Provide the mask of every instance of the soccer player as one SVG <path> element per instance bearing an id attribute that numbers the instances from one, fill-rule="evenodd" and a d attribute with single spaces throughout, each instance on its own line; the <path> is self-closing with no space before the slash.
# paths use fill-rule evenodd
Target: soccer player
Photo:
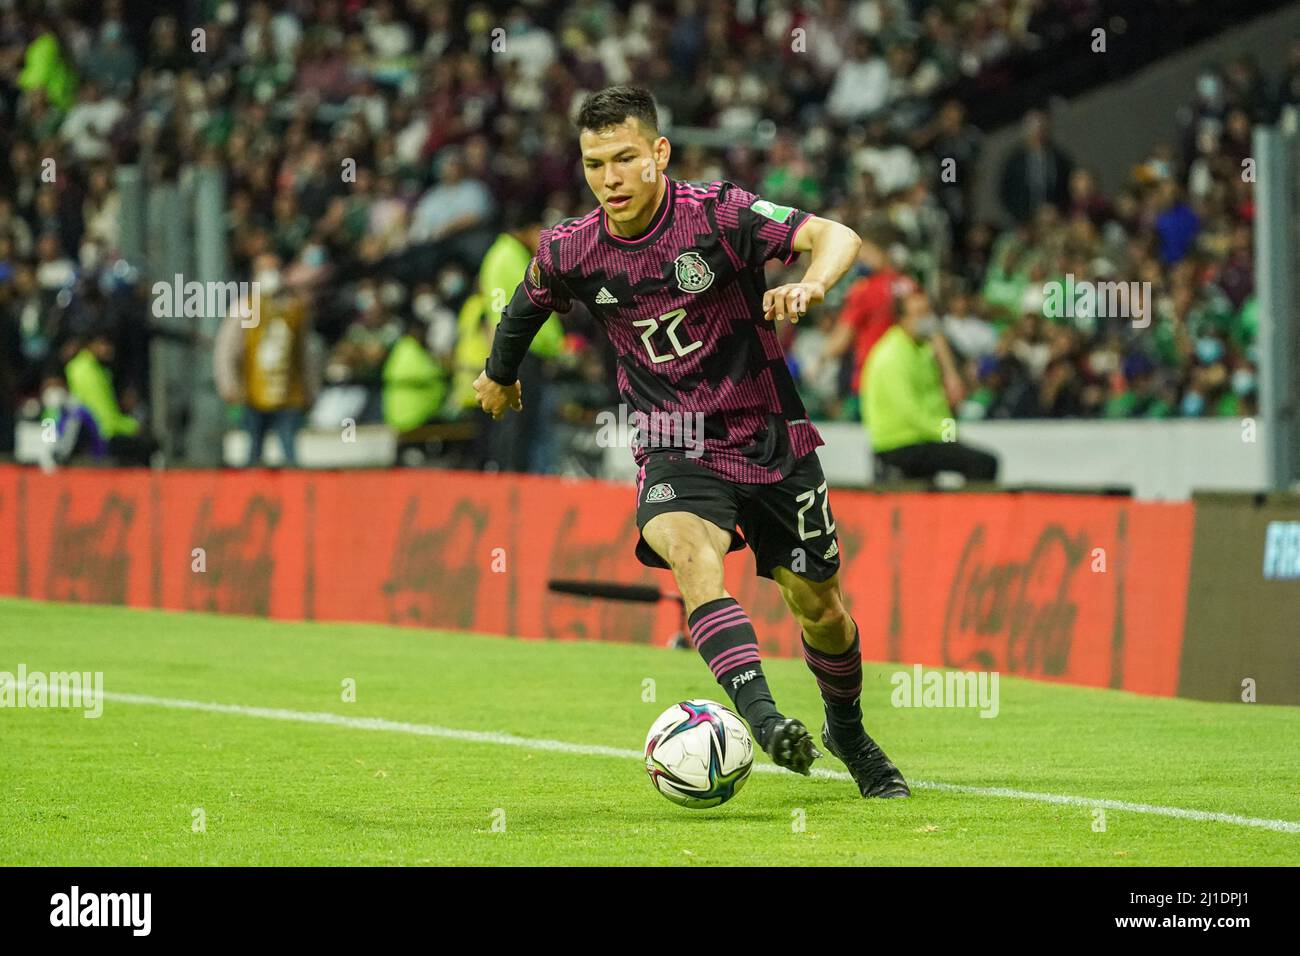
<path id="1" fill-rule="evenodd" d="M 798 320 L 851 267 L 860 245 L 858 234 L 844 225 L 761 199 L 727 181 L 693 185 L 666 176 L 671 143 L 659 133 L 655 100 L 643 89 L 618 86 L 588 95 L 577 115 L 583 169 L 599 208 L 542 232 L 539 246 L 500 321 L 485 370 L 474 383 L 481 407 L 495 418 L 523 406 L 517 373 L 532 338 L 552 313 L 580 300 L 603 323 L 617 354 L 619 391 L 636 423 L 638 559 L 647 566 L 671 569 L 686 606 L 692 642 L 774 763 L 806 775 L 819 754 L 805 724 L 778 711 L 763 673 L 755 632 L 743 608 L 724 590 L 723 557 L 748 545 L 755 553 L 758 575 L 773 579 L 802 630 L 803 653 L 825 701 L 822 744 L 846 764 L 864 797 L 909 797 L 903 776 L 863 728 L 860 702 L 862 667 L 858 628 L 845 609 L 838 578 L 839 546 L 817 449 L 823 442 L 797 395 L 773 326 L 778 319 Z M 772 258 L 792 262 L 802 252 L 812 253 L 802 281 L 767 289 L 763 265 Z M 679 426 L 671 442 L 644 424 Z"/>

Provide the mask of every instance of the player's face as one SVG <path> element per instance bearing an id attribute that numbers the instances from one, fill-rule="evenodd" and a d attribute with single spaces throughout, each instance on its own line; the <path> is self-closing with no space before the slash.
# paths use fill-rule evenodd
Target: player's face
<path id="1" fill-rule="evenodd" d="M 663 172 L 667 165 L 670 148 L 666 137 L 649 138 L 637 119 L 629 117 L 621 123 L 598 131 L 585 129 L 580 136 L 583 165 L 587 183 L 611 222 L 630 232 L 647 225 L 657 209 Z"/>

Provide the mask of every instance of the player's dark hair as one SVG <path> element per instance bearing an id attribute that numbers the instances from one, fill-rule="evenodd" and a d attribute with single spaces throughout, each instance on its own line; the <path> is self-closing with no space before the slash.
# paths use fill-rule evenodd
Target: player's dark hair
<path id="1" fill-rule="evenodd" d="M 631 86 L 612 86 L 587 95 L 580 106 L 575 121 L 579 132 L 588 130 L 596 131 L 620 124 L 629 117 L 635 117 L 653 139 L 658 136 L 658 118 L 656 104 L 652 94 L 644 88 Z"/>

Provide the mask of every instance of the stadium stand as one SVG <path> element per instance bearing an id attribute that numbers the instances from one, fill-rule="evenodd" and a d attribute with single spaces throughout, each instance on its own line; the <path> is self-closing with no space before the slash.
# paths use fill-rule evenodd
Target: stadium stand
<path id="1" fill-rule="evenodd" d="M 1079 71 L 1053 66 L 1054 52 L 1124 15 L 1135 29 L 1153 30 L 1148 5 L 1094 1 L 909 2 L 672 4 L 673 18 L 655 17 L 656 4 L 591 2 L 566 6 L 361 2 L 197 3 L 174 9 L 109 0 L 93 21 L 53 5 L 17 5 L 0 16 L 0 145 L 8 166 L 0 191 L 0 451 L 12 445 L 14 417 L 34 422 L 70 403 L 67 367 L 97 331 L 108 330 L 116 345 L 112 378 L 122 413 L 149 420 L 151 338 L 164 335 L 210 351 L 202 335 L 150 324 L 148 265 L 122 256 L 120 171 L 141 163 L 155 181 L 181 181 L 206 164 L 226 170 L 225 238 L 236 277 L 255 279 L 254 261 L 279 257 L 279 279 L 309 296 L 313 344 L 327 356 L 311 421 L 383 423 L 386 359 L 398 342 L 423 344 L 424 395 L 438 397 L 430 426 L 474 419 L 468 383 L 483 364 L 491 322 L 477 270 L 517 201 L 533 199 L 544 224 L 590 209 L 568 118 L 582 92 L 610 82 L 641 81 L 655 93 L 677 150 L 671 172 L 686 180 L 736 179 L 775 201 L 806 207 L 855 226 L 867 239 L 856 281 L 843 282 L 813 321 L 783 330 L 791 365 L 816 417 L 856 422 L 864 334 L 860 303 L 885 268 L 929 290 L 960 366 L 950 397 L 960 419 L 1198 417 L 1252 414 L 1256 391 L 1252 184 L 1241 177 L 1253 125 L 1300 101 L 1300 40 L 1283 75 L 1267 76 L 1249 57 L 1205 67 L 1180 112 L 1181 139 L 1159 146 L 1111 193 L 1055 143 L 1045 113 L 1020 112 L 1024 142 L 1008 156 L 985 155 L 972 115 L 995 121 L 981 105 L 993 90 L 1077 90 Z M 582 425 L 611 403 L 612 357 L 594 320 L 579 309 L 565 318 L 563 344 L 545 359 L 551 450 L 518 467 L 593 474 L 598 458 L 582 447 Z M 1150 327 L 1091 315 L 1045 317 L 1043 283 L 1076 280 L 1150 282 Z M 451 455 L 459 466 L 498 467 L 491 436 L 479 427 L 408 435 L 416 460 Z M 997 179 L 1001 217 L 975 218 L 970 189 L 978 176 Z M 1181 38 L 1194 37 L 1201 3 L 1187 2 Z M 893 319 L 893 296 L 877 297 L 877 321 Z M 949 159 L 963 175 L 944 176 Z"/>

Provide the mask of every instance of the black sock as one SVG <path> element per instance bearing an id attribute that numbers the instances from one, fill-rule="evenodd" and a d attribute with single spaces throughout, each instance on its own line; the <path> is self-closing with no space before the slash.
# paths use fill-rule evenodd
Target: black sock
<path id="1" fill-rule="evenodd" d="M 762 669 L 756 635 L 746 613 L 734 599 L 727 597 L 708 602 L 695 609 L 688 621 L 692 642 L 732 701 L 737 711 L 749 724 L 760 746 L 764 746 L 770 723 L 782 716 L 775 706 Z"/>
<path id="2" fill-rule="evenodd" d="M 862 664 L 859 638 L 855 622 L 855 635 L 850 647 L 840 654 L 831 654 L 816 649 L 803 640 L 802 644 L 805 661 L 817 680 L 833 736 L 839 741 L 863 732 L 860 699 L 862 687 Z"/>

